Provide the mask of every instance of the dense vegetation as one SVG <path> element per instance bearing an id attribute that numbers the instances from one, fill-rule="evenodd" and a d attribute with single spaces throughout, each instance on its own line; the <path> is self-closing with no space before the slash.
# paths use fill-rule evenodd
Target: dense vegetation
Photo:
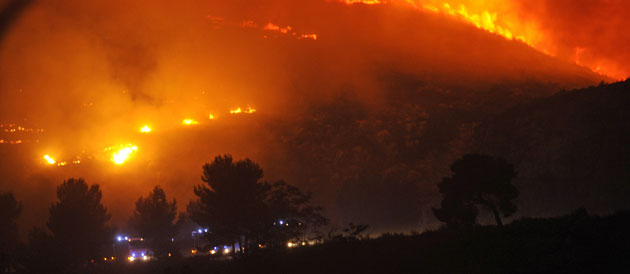
<path id="1" fill-rule="evenodd" d="M 612 209 L 629 209 L 627 201 L 630 196 L 630 145 L 627 140 L 630 140 L 630 107 L 630 80 L 611 84 L 605 84 L 580 90 L 562 92 L 550 97 L 538 99 L 510 109 L 498 115 L 487 118 L 475 130 L 471 151 L 502 157 L 514 164 L 520 175 L 514 181 L 521 194 L 519 201 L 520 213 L 525 216 L 551 216 L 583 206 L 592 211 L 602 214 L 608 213 Z"/>
<path id="2" fill-rule="evenodd" d="M 589 215 L 581 208 L 570 215 L 553 218 L 528 218 L 520 219 L 502 227 L 492 226 L 477 226 L 470 230 L 441 230 L 410 235 L 396 234 L 387 234 L 377 238 L 367 239 L 360 236 L 352 237 L 339 237 L 322 245 L 302 248 L 269 250 L 231 261 L 214 260 L 204 257 L 157 262 L 151 264 L 133 266 L 109 264 L 95 265 L 90 269 L 94 273 L 157 273 L 626 273 L 630 266 L 627 259 L 630 254 L 630 212 L 622 212 L 604 217 Z"/>
<path id="3" fill-rule="evenodd" d="M 629 186 L 630 146 L 625 140 L 630 139 L 630 113 L 627 107 L 630 102 L 630 81 L 601 85 L 579 90 L 561 91 L 544 84 L 498 85 L 484 89 L 443 89 L 428 85 L 408 75 L 390 75 L 384 102 L 376 106 L 367 106 L 348 94 L 328 103 L 315 105 L 293 123 L 277 130 L 286 151 L 290 179 L 299 178 L 300 186 L 317 194 L 330 211 L 337 214 L 333 219 L 369 223 L 378 231 L 391 231 L 403 228 L 432 228 L 437 222 L 430 209 L 440 205 L 437 183 L 451 174 L 449 165 L 466 153 L 478 153 L 507 159 L 518 173 L 515 183 L 521 194 L 515 204 L 522 210 L 515 216 L 556 216 L 582 206 L 601 214 L 610 213 L 610 209 L 628 209 Z M 483 215 L 484 220 L 492 222 L 494 217 Z"/>

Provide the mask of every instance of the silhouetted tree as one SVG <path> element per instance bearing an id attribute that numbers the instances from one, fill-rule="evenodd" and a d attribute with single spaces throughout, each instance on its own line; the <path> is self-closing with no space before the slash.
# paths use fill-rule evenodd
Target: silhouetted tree
<path id="1" fill-rule="evenodd" d="M 213 241 L 222 241 L 226 244 L 233 244 L 237 242 L 246 243 L 248 238 L 255 237 L 256 232 L 262 230 L 265 224 L 266 207 L 264 201 L 268 186 L 260 181 L 263 176 L 263 170 L 255 163 L 249 159 L 234 162 L 231 155 L 216 156 L 212 162 L 203 166 L 203 173 L 202 180 L 205 184 L 199 185 L 194 188 L 194 192 L 197 198 L 188 205 L 188 211 L 190 218 L 198 224 L 210 228 Z M 245 241 L 241 241 L 241 237 L 245 237 Z"/>
<path id="2" fill-rule="evenodd" d="M 321 215 L 322 207 L 311 204 L 311 193 L 304 193 L 297 187 L 290 185 L 283 181 L 279 181 L 272 184 L 268 189 L 266 201 L 271 219 L 267 224 L 274 224 L 267 233 L 265 240 L 270 241 L 284 245 L 288 241 L 293 239 L 297 240 L 299 236 L 305 237 L 307 232 L 311 232 L 314 234 L 322 234 L 316 229 L 328 223 L 328 219 Z M 283 219 L 283 224 L 278 223 Z"/>
<path id="3" fill-rule="evenodd" d="M 17 244 L 18 235 L 17 220 L 21 214 L 22 206 L 14 197 L 12 193 L 0 193 L 0 270 L 3 272 L 8 272 L 8 268 L 13 265 L 14 256 Z"/>
<path id="4" fill-rule="evenodd" d="M 177 207 L 175 198 L 169 202 L 163 189 L 157 186 L 149 194 L 146 198 L 141 197 L 137 200 L 134 212 L 129 222 L 130 226 L 136 230 L 143 237 L 147 240 L 147 244 L 154 252 L 156 256 L 166 256 L 169 252 L 173 252 L 173 248 L 171 239 L 176 235 L 179 223 L 176 219 L 177 215 Z"/>
<path id="5" fill-rule="evenodd" d="M 450 166 L 453 173 L 451 178 L 444 178 L 438 186 L 443 198 L 440 209 L 433 209 L 436 217 L 441 221 L 446 222 L 449 227 L 471 226 L 475 223 L 478 212 L 477 206 L 490 210 L 494 216 L 498 226 L 502 226 L 501 215 L 508 217 L 517 211 L 516 205 L 511 201 L 520 194 L 510 181 L 517 175 L 512 165 L 502 159 L 484 155 L 468 154 L 457 160 Z"/>
<path id="6" fill-rule="evenodd" d="M 101 203 L 102 194 L 98 185 L 94 185 L 88 186 L 83 179 L 77 179 L 71 178 L 56 188 L 58 201 L 53 204 L 50 209 L 50 215 L 47 225 L 52 233 L 52 237 L 55 245 L 55 251 L 64 255 L 65 262 L 69 268 L 74 269 L 94 258 L 100 258 L 100 250 L 110 237 L 106 224 L 111 217 Z"/>

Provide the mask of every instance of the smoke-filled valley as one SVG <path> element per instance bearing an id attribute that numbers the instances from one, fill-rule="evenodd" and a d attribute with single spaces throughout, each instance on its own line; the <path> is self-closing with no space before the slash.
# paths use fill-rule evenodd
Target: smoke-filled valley
<path id="1" fill-rule="evenodd" d="M 446 14 L 424 11 L 395 2 L 376 5 L 350 4 L 334 1 L 276 1 L 34 1 L 18 14 L 0 40 L 0 121 L 9 128 L 29 129 L 1 132 L 0 191 L 12 191 L 25 204 L 21 225 L 26 229 L 44 223 L 58 184 L 71 177 L 80 177 L 103 188 L 104 204 L 113 215 L 112 224 L 124 227 L 136 199 L 158 185 L 178 201 L 181 211 L 193 196 L 193 186 L 200 184 L 201 166 L 218 154 L 230 153 L 237 159 L 248 157 L 261 164 L 269 181 L 283 179 L 311 193 L 335 226 L 350 222 L 370 224 L 374 232 L 423 230 L 440 226 L 430 210 L 441 203 L 437 183 L 450 174 L 449 165 L 466 153 L 481 152 L 506 158 L 515 165 L 522 194 L 517 203 L 523 216 L 548 216 L 566 213 L 581 205 L 600 214 L 626 208 L 628 169 L 627 122 L 628 82 L 577 90 L 613 80 L 560 55 L 552 57 L 521 41 L 497 35 Z M 110 163 L 110 148 L 129 144 L 138 148 L 123 166 Z M 44 154 L 66 163 L 49 165 Z M 145 125 L 150 126 L 151 133 L 138 131 Z M 600 128 L 600 121 L 609 121 L 607 128 Z M 627 52 L 629 45 L 618 45 Z"/>

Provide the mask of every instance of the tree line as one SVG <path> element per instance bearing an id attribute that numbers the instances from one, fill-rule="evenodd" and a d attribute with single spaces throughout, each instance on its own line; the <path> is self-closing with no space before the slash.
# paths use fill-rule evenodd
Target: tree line
<path id="1" fill-rule="evenodd" d="M 147 196 L 138 198 L 128 223 L 133 232 L 142 236 L 157 258 L 178 254 L 173 239 L 187 218 L 198 225 L 209 229 L 210 233 L 202 235 L 210 246 L 231 245 L 234 255 L 255 250 L 254 246 L 283 247 L 290 241 L 321 239 L 324 234 L 319 230 L 330 222 L 322 214 L 323 207 L 311 203 L 311 194 L 283 181 L 270 182 L 263 180 L 263 168 L 249 159 L 235 161 L 231 155 L 220 155 L 202 167 L 202 183 L 194 187 L 195 198 L 187 205 L 185 213 L 179 213 L 176 200 L 169 200 L 164 190 L 157 185 Z M 46 228 L 35 228 L 29 233 L 27 245 L 19 249 L 17 223 L 23 205 L 10 193 L 0 194 L 0 262 L 5 272 L 17 267 L 27 273 L 80 272 L 91 259 L 104 257 L 103 247 L 111 246 L 114 239 L 114 229 L 107 224 L 111 217 L 101 202 L 102 193 L 99 185 L 89 185 L 82 179 L 69 178 L 57 187 L 57 200 L 50 207 Z M 483 155 L 469 154 L 454 162 L 451 167 L 453 175 L 444 179 L 438 185 L 443 198 L 440 208 L 434 209 L 435 216 L 450 228 L 458 229 L 472 227 L 476 222 L 479 208 L 489 210 L 495 218 L 498 226 L 502 225 L 501 215 L 508 217 L 516 211 L 516 207 L 511 201 L 518 196 L 518 190 L 510 183 L 516 174 L 512 165 L 501 159 Z M 351 225 L 345 232 L 349 238 L 356 238 L 367 229 L 367 225 Z M 329 239 L 345 238 L 343 233 Z"/>

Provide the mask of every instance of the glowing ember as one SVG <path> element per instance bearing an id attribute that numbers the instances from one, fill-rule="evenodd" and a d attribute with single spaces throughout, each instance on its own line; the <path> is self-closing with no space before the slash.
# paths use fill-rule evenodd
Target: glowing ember
<path id="1" fill-rule="evenodd" d="M 150 127 L 148 125 L 144 125 L 140 130 L 140 132 L 145 133 L 150 133 L 152 131 Z"/>
<path id="2" fill-rule="evenodd" d="M 256 109 L 251 108 L 253 107 L 248 106 L 247 110 L 244 112 L 248 114 L 252 114 L 257 111 L 256 110 Z"/>
<path id="3" fill-rule="evenodd" d="M 24 142 L 21 140 L 8 140 L 0 139 L 0 144 L 20 144 Z"/>
<path id="4" fill-rule="evenodd" d="M 209 118 L 210 120 L 214 120 L 215 118 L 215 116 L 213 114 L 209 114 Z"/>
<path id="5" fill-rule="evenodd" d="M 255 109 L 250 106 L 248 106 L 247 109 L 243 110 L 241 107 L 235 108 L 237 109 L 230 110 L 230 114 L 239 114 L 243 113 L 248 114 L 252 114 L 256 112 L 256 109 Z"/>
<path id="6" fill-rule="evenodd" d="M 138 149 L 138 147 L 134 145 L 129 144 L 127 145 L 122 145 L 117 148 L 117 150 L 112 153 L 112 155 L 110 159 L 113 163 L 117 165 L 121 165 L 127 161 Z M 115 147 L 109 147 L 111 148 L 106 148 L 105 151 L 110 151 L 116 149 Z"/>
<path id="7" fill-rule="evenodd" d="M 193 119 L 185 119 L 181 122 L 185 125 L 195 125 L 199 123 L 199 122 Z"/>
<path id="8" fill-rule="evenodd" d="M 0 124 L 0 144 L 6 144 L 15 145 L 25 143 L 39 142 L 38 136 L 45 131 L 43 129 L 29 128 L 20 126 L 16 124 L 9 123 L 7 124 Z"/>
<path id="9" fill-rule="evenodd" d="M 378 4 L 382 4 L 383 2 L 379 0 L 345 0 L 345 3 L 348 4 L 362 4 L 371 5 Z"/>
<path id="10" fill-rule="evenodd" d="M 302 34 L 295 31 L 293 29 L 291 26 L 288 26 L 282 27 L 273 23 L 269 22 L 262 28 L 264 31 L 271 32 L 276 32 L 285 35 L 289 35 L 294 37 L 297 39 L 308 39 L 317 40 L 317 34 L 311 33 L 313 34 Z M 267 38 L 270 37 L 266 35 L 263 37 Z"/>
<path id="11" fill-rule="evenodd" d="M 317 34 L 302 34 L 299 39 L 308 39 L 317 40 Z"/>
<path id="12" fill-rule="evenodd" d="M 57 162 L 54 159 L 48 155 L 44 155 L 43 157 L 46 161 L 48 164 L 53 165 Z"/>
<path id="13" fill-rule="evenodd" d="M 0 128 L 2 132 L 12 133 L 17 132 L 37 133 L 41 133 L 45 131 L 42 129 L 31 128 L 27 128 L 14 124 L 0 124 Z"/>
<path id="14" fill-rule="evenodd" d="M 270 31 L 277 31 L 282 33 L 285 34 L 286 34 L 293 29 L 289 26 L 283 27 L 278 26 L 270 22 L 262 29 Z"/>

